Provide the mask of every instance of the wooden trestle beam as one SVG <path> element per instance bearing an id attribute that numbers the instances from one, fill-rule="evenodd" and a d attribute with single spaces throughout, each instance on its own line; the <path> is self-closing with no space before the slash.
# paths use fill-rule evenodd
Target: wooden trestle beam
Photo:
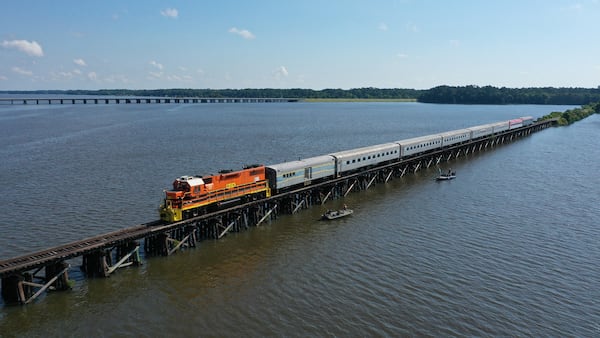
<path id="1" fill-rule="evenodd" d="M 275 204 L 275 206 L 268 211 L 257 223 L 256 225 L 257 227 L 277 208 L 277 204 Z"/>
<path id="2" fill-rule="evenodd" d="M 343 195 L 345 198 L 348 194 L 358 182 L 358 180 L 355 180 L 350 186 L 347 190 Z"/>
<path id="3" fill-rule="evenodd" d="M 300 203 L 298 203 L 296 207 L 293 209 L 292 214 L 295 214 L 302 206 L 304 204 L 306 200 L 304 199 L 302 199 Z"/>
<path id="4" fill-rule="evenodd" d="M 394 171 L 395 170 L 390 170 L 390 171 L 387 176 L 385 180 L 386 183 L 389 181 L 392 176 L 392 175 Z"/>
<path id="5" fill-rule="evenodd" d="M 321 205 L 323 205 L 331 195 L 333 191 L 333 188 L 332 190 L 328 192 L 326 196 L 322 199 Z"/>
<path id="6" fill-rule="evenodd" d="M 135 263 L 139 263 L 139 244 L 136 243 L 135 248 L 125 255 L 115 264 L 107 267 L 106 275 L 108 276 L 119 268 L 120 268 L 132 265 Z M 135 254 L 136 260 L 135 258 L 132 262 L 127 260 Z"/>
<path id="7" fill-rule="evenodd" d="M 181 240 L 180 241 L 175 239 L 170 238 L 166 238 L 169 243 L 172 243 L 177 244 L 174 247 L 168 250 L 167 255 L 170 255 L 177 251 L 183 246 L 188 246 L 187 241 L 189 240 L 193 233 L 191 232 Z"/>
<path id="8" fill-rule="evenodd" d="M 40 284 L 29 282 L 23 281 L 19 283 L 19 292 L 22 304 L 28 304 L 37 298 L 41 294 L 46 290 L 50 288 L 57 289 L 52 286 L 58 279 L 62 277 L 66 281 L 68 278 L 68 273 L 69 265 L 65 264 L 66 266 L 59 272 L 44 284 Z M 23 285 L 34 287 L 39 287 L 38 291 L 31 296 L 27 299 L 25 299 L 25 294 L 23 291 Z"/>
<path id="9" fill-rule="evenodd" d="M 225 228 L 218 237 L 219 239 L 223 237 L 233 226 L 241 217 L 241 215 L 240 215 Z"/>
<path id="10" fill-rule="evenodd" d="M 374 175 L 368 183 L 365 189 L 368 189 L 370 187 L 377 177 L 377 175 Z"/>

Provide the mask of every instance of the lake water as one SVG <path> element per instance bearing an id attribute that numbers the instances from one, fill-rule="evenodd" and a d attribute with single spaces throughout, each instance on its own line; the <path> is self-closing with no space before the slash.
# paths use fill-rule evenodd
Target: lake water
<path id="1" fill-rule="evenodd" d="M 28 306 L 0 306 L 0 336 L 232 336 L 534 336 L 600 336 L 600 265 L 599 195 L 600 116 L 594 115 L 569 127 L 551 128 L 487 152 L 472 154 L 439 166 L 457 171 L 457 180 L 435 183 L 435 167 L 291 215 L 241 233 L 232 233 L 217 241 L 204 241 L 196 248 L 170 256 L 145 259 L 142 267 L 122 269 L 107 279 L 84 279 L 74 263 L 69 275 L 76 281 L 72 291 L 49 293 Z M 179 175 L 213 173 L 221 169 L 237 169 L 248 163 L 270 164 L 529 115 L 536 117 L 571 108 L 567 106 L 519 106 L 437 105 L 414 103 L 275 103 L 271 104 L 31 105 L 0 105 L 0 203 L 4 214 L 0 219 L 0 260 L 157 219 L 157 209 L 164 190 Z M 355 210 L 354 216 L 333 222 L 317 222 L 318 215 L 345 203 Z"/>

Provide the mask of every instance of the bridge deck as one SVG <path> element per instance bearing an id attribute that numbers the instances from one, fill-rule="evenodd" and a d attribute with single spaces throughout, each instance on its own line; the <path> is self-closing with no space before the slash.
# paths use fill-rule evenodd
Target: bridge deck
<path id="1" fill-rule="evenodd" d="M 142 238 L 154 229 L 152 226 L 161 225 L 160 220 L 148 223 L 88 238 L 74 242 L 54 247 L 22 256 L 0 261 L 0 277 L 12 272 L 30 270 L 47 264 L 51 262 L 73 258 L 102 247 L 111 246 L 123 241 Z"/>
<path id="2" fill-rule="evenodd" d="M 301 99 L 287 98 L 211 98 L 189 97 L 89 97 L 85 97 L 24 97 L 0 98 L 0 105 L 24 105 L 33 104 L 37 105 L 44 104 L 174 104 L 219 103 L 259 103 L 282 102 L 297 102 Z"/>

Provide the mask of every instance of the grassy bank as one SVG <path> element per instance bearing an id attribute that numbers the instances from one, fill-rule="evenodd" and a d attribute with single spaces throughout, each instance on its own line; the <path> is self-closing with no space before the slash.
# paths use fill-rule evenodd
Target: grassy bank
<path id="1" fill-rule="evenodd" d="M 569 125 L 575 122 L 583 119 L 591 115 L 596 113 L 600 113 L 600 102 L 585 105 L 579 108 L 571 109 L 564 112 L 554 112 L 541 118 L 543 120 L 557 118 L 559 126 L 564 126 Z"/>

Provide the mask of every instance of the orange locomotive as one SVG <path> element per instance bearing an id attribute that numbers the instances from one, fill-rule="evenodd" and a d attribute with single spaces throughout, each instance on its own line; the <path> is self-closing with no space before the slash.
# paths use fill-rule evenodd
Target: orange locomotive
<path id="1" fill-rule="evenodd" d="M 179 221 L 200 215 L 205 212 L 208 208 L 215 209 L 224 205 L 241 201 L 245 199 L 270 197 L 270 190 L 265 175 L 265 167 L 261 165 L 251 165 L 239 171 L 222 171 L 218 175 L 204 176 L 183 176 L 173 181 L 173 190 L 167 191 L 163 203 L 159 209 L 161 219 L 170 222 Z"/>

